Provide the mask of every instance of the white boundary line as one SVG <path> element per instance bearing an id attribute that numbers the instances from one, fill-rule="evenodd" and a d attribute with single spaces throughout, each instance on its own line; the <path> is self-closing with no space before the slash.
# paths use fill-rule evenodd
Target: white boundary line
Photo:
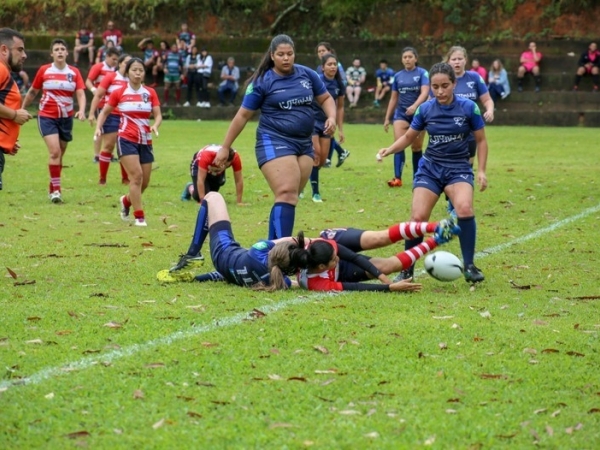
<path id="1" fill-rule="evenodd" d="M 133 355 L 140 352 L 164 345 L 170 345 L 179 340 L 216 330 L 222 328 L 237 325 L 252 319 L 252 312 L 242 313 L 216 320 L 209 324 L 195 327 L 188 330 L 176 332 L 170 335 L 140 344 L 136 344 L 120 349 L 111 351 L 102 355 L 84 358 L 64 365 L 44 369 L 28 377 L 14 381 L 0 381 L 0 393 L 10 388 L 23 385 L 38 384 L 49 379 L 72 371 L 85 369 L 103 362 L 109 362 Z M 495 246 L 477 253 L 476 257 L 482 258 L 502 251 L 511 246 L 519 244 L 538 237 L 590 215 L 600 211 L 600 204 L 589 208 L 578 214 L 567 218 L 539 230 L 506 243 Z M 307 295 L 277 303 L 265 305 L 255 308 L 265 313 L 275 313 L 290 306 L 308 303 L 334 294 L 322 294 Z"/>

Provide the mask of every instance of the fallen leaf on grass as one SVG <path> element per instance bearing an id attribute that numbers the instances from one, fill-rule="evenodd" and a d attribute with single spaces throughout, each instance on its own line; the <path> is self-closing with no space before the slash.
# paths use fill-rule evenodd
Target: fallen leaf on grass
<path id="1" fill-rule="evenodd" d="M 196 385 L 206 387 L 215 387 L 215 385 L 211 383 L 207 382 L 198 381 L 197 380 Z"/>
<path id="2" fill-rule="evenodd" d="M 17 286 L 31 285 L 36 283 L 36 281 L 34 280 L 27 280 L 20 282 L 16 282 L 12 285 Z"/>
<path id="3" fill-rule="evenodd" d="M 456 414 L 457 412 L 457 410 L 453 409 L 447 409 L 444 411 L 448 414 Z"/>
<path id="4" fill-rule="evenodd" d="M 480 312 L 480 316 L 483 318 L 491 318 L 492 316 L 490 312 L 488 311 L 482 311 L 484 312 Z"/>
<path id="5" fill-rule="evenodd" d="M 379 433 L 375 431 L 371 432 L 363 435 L 365 436 L 363 437 L 372 438 L 379 438 Z"/>
<path id="6" fill-rule="evenodd" d="M 143 399 L 145 397 L 144 392 L 138 389 L 134 391 L 133 396 L 134 399 Z"/>
<path id="7" fill-rule="evenodd" d="M 546 431 L 549 436 L 551 437 L 554 435 L 554 431 L 553 428 L 548 425 L 546 427 Z"/>
<path id="8" fill-rule="evenodd" d="M 47 399 L 53 399 L 55 395 L 53 392 L 51 392 L 44 396 Z"/>
<path id="9" fill-rule="evenodd" d="M 266 314 L 263 312 L 255 308 L 249 314 L 250 317 L 255 318 L 261 318 L 266 317 Z"/>
<path id="10" fill-rule="evenodd" d="M 307 379 L 303 377 L 299 377 L 295 376 L 294 377 L 290 377 L 286 380 L 289 381 L 296 381 L 307 382 Z"/>
<path id="11" fill-rule="evenodd" d="M 337 373 L 337 369 L 328 369 L 324 370 L 315 370 L 315 374 L 332 374 Z"/>
<path id="12" fill-rule="evenodd" d="M 324 354 L 329 354 L 329 350 L 326 347 L 318 345 L 317 346 L 313 346 L 314 349 Z"/>
<path id="13" fill-rule="evenodd" d="M 82 354 L 91 354 L 100 353 L 100 350 L 94 349 L 89 349 L 84 351 L 83 350 Z"/>
<path id="14" fill-rule="evenodd" d="M 561 410 L 557 410 L 555 411 L 551 414 L 551 416 L 552 418 L 557 417 L 561 412 Z"/>
<path id="15" fill-rule="evenodd" d="M 577 425 L 573 427 L 569 427 L 565 429 L 565 432 L 570 435 L 571 433 L 572 435 L 574 431 L 578 431 L 582 429 L 583 428 L 583 424 L 579 423 Z"/>
<path id="16" fill-rule="evenodd" d="M 197 418 L 201 418 L 203 417 L 200 413 L 192 412 L 194 411 L 188 411 L 186 414 L 190 417 Z"/>
<path id="17" fill-rule="evenodd" d="M 211 400 L 210 402 L 217 405 L 226 405 L 230 404 L 230 402 L 224 401 L 215 400 Z"/>
<path id="18" fill-rule="evenodd" d="M 547 354 L 552 353 L 559 353 L 559 350 L 550 348 L 549 348 L 541 351 L 541 353 Z"/>
<path id="19" fill-rule="evenodd" d="M 141 244 L 143 248 L 144 247 L 152 247 L 155 245 L 151 242 L 145 242 Z"/>
<path id="20" fill-rule="evenodd" d="M 484 379 L 505 379 L 509 378 L 505 375 L 501 374 L 491 374 L 483 373 L 479 375 L 481 376 L 480 377 Z"/>
<path id="21" fill-rule="evenodd" d="M 276 380 L 274 381 L 281 380 L 282 380 L 282 377 L 276 374 L 269 374 L 268 377 L 270 380 Z"/>
<path id="22" fill-rule="evenodd" d="M 434 435 L 432 436 L 431 436 L 424 441 L 424 445 L 426 446 L 430 446 L 434 444 L 436 439 L 435 435 Z"/>
<path id="23" fill-rule="evenodd" d="M 41 320 L 41 317 L 35 316 L 31 316 L 33 317 L 29 317 L 28 316 L 27 321 L 37 321 Z"/>
<path id="24" fill-rule="evenodd" d="M 206 342 L 202 342 L 201 345 L 208 348 L 213 347 L 219 346 L 219 344 L 217 343 Z"/>
<path id="25" fill-rule="evenodd" d="M 127 244 L 111 243 L 99 243 L 101 244 L 95 243 L 91 243 L 93 244 L 84 244 L 84 246 L 103 247 L 125 248 L 129 246 Z"/>
<path id="26" fill-rule="evenodd" d="M 70 330 L 59 330 L 54 333 L 59 336 L 71 334 L 73 332 Z"/>
<path id="27" fill-rule="evenodd" d="M 573 351 L 569 351 L 565 353 L 568 354 L 566 355 L 580 357 L 584 357 L 585 355 L 581 353 Z"/>
<path id="28" fill-rule="evenodd" d="M 95 297 L 104 298 L 108 298 L 109 296 L 108 294 L 102 293 L 93 293 L 88 296 L 91 298 Z"/>
<path id="29" fill-rule="evenodd" d="M 596 300 L 600 299 L 600 296 L 596 295 L 592 295 L 594 296 L 585 296 L 571 297 L 567 297 L 567 299 L 574 300 Z"/>
<path id="30" fill-rule="evenodd" d="M 165 424 L 165 419 L 163 418 L 161 419 L 152 425 L 152 428 L 156 430 L 157 429 L 161 427 Z"/>
<path id="31" fill-rule="evenodd" d="M 321 383 L 321 386 L 327 386 L 327 385 L 331 384 L 336 381 L 336 380 L 332 378 L 333 379 L 329 379 Z"/>
<path id="32" fill-rule="evenodd" d="M 448 403 L 459 403 L 460 401 L 460 399 L 458 398 L 452 398 L 447 400 Z"/>
<path id="33" fill-rule="evenodd" d="M 495 435 L 495 437 L 502 439 L 511 439 L 515 437 L 518 433 L 515 432 L 515 433 L 508 435 Z"/>
<path id="34" fill-rule="evenodd" d="M 538 409 L 534 411 L 534 414 L 539 414 L 547 411 L 547 408 L 540 408 L 542 409 Z"/>
<path id="35" fill-rule="evenodd" d="M 111 322 L 106 323 L 103 325 L 104 327 L 113 328 L 115 329 L 122 328 L 122 324 L 119 324 L 121 323 L 111 321 Z"/>
<path id="36" fill-rule="evenodd" d="M 593 408 L 588 411 L 589 414 L 596 413 L 600 413 L 600 408 Z"/>
<path id="37" fill-rule="evenodd" d="M 535 355 L 537 354 L 537 350 L 532 348 L 525 348 L 524 350 L 523 348 L 523 353 L 532 354 L 530 355 Z"/>
<path id="38" fill-rule="evenodd" d="M 294 425 L 287 423 L 274 423 L 269 426 L 269 429 L 284 428 L 290 428 L 294 427 Z"/>
<path id="39" fill-rule="evenodd" d="M 7 270 L 10 275 L 13 279 L 17 279 L 18 277 L 18 276 L 14 271 L 7 267 L 6 268 Z"/>
<path id="40" fill-rule="evenodd" d="M 39 345 L 43 344 L 43 342 L 40 338 L 36 339 L 25 341 L 26 344 L 32 344 Z"/>
<path id="41" fill-rule="evenodd" d="M 346 415 L 358 415 L 362 414 L 358 411 L 354 410 L 343 410 L 339 411 L 339 414 Z"/>
<path id="42" fill-rule="evenodd" d="M 454 317 L 455 316 L 449 315 L 445 316 L 432 316 L 433 319 L 442 320 L 450 319 Z"/>
<path id="43" fill-rule="evenodd" d="M 153 363 L 150 363 L 144 366 L 147 368 L 160 368 L 165 367 L 165 364 L 161 362 L 157 362 Z"/>
<path id="44" fill-rule="evenodd" d="M 440 342 L 438 345 L 439 349 L 442 350 L 447 350 L 448 348 L 447 344 L 443 342 Z"/>
<path id="45" fill-rule="evenodd" d="M 72 317 L 77 318 L 79 317 L 78 314 L 72 311 L 68 311 L 68 315 Z"/>
<path id="46" fill-rule="evenodd" d="M 177 398 L 188 402 L 193 401 L 196 399 L 192 397 L 180 396 L 179 395 L 175 397 Z"/>
<path id="47" fill-rule="evenodd" d="M 64 436 L 70 439 L 75 439 L 85 437 L 89 437 L 90 435 L 90 433 L 89 432 L 85 430 L 83 430 L 74 432 L 64 435 Z"/>
<path id="48" fill-rule="evenodd" d="M 531 289 L 531 285 L 517 285 L 513 280 L 509 280 L 509 284 L 510 283 L 512 288 L 522 290 L 529 290 Z"/>

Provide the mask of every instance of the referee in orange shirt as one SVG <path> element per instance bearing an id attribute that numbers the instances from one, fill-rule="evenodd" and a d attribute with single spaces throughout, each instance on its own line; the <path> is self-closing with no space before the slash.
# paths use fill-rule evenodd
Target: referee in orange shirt
<path id="1" fill-rule="evenodd" d="M 11 71 L 21 72 L 26 57 L 23 35 L 16 31 L 8 28 L 0 28 L 0 190 L 2 190 L 2 175 L 5 163 L 5 154 L 15 155 L 21 146 L 17 143 L 20 126 L 33 117 L 26 110 L 21 108 L 21 97 L 18 86 L 11 76 Z"/>

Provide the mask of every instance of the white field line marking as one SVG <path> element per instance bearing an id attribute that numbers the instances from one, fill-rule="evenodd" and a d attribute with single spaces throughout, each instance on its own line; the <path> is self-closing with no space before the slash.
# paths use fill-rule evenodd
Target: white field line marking
<path id="1" fill-rule="evenodd" d="M 103 362 L 111 362 L 162 345 L 170 345 L 179 340 L 222 328 L 241 324 L 246 320 L 252 320 L 252 312 L 242 313 L 214 321 L 210 324 L 194 327 L 188 330 L 176 332 L 170 335 L 140 344 L 136 344 L 120 349 L 111 351 L 103 355 L 83 358 L 78 361 L 72 362 L 62 366 L 44 369 L 28 377 L 14 381 L 0 381 L 0 392 L 5 391 L 9 388 L 21 385 L 40 383 L 50 378 L 77 370 L 82 370 Z M 578 214 L 567 218 L 539 230 L 506 243 L 495 246 L 477 253 L 477 257 L 481 258 L 498 253 L 511 246 L 519 244 L 535 238 L 576 221 L 594 213 L 600 211 L 600 204 L 594 207 L 589 208 Z M 256 308 L 265 313 L 275 313 L 290 306 L 302 304 L 333 295 L 334 294 L 318 294 L 302 296 L 289 300 Z"/>

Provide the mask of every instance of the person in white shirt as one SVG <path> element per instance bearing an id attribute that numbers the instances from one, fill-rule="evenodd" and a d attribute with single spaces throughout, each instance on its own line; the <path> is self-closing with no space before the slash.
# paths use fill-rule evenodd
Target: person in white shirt
<path id="1" fill-rule="evenodd" d="M 198 62 L 196 67 L 199 74 L 201 74 L 199 82 L 199 93 L 200 107 L 207 108 L 211 108 L 209 97 L 208 84 L 210 80 L 213 63 L 212 57 L 208 54 L 208 50 L 206 48 L 202 48 Z"/>

